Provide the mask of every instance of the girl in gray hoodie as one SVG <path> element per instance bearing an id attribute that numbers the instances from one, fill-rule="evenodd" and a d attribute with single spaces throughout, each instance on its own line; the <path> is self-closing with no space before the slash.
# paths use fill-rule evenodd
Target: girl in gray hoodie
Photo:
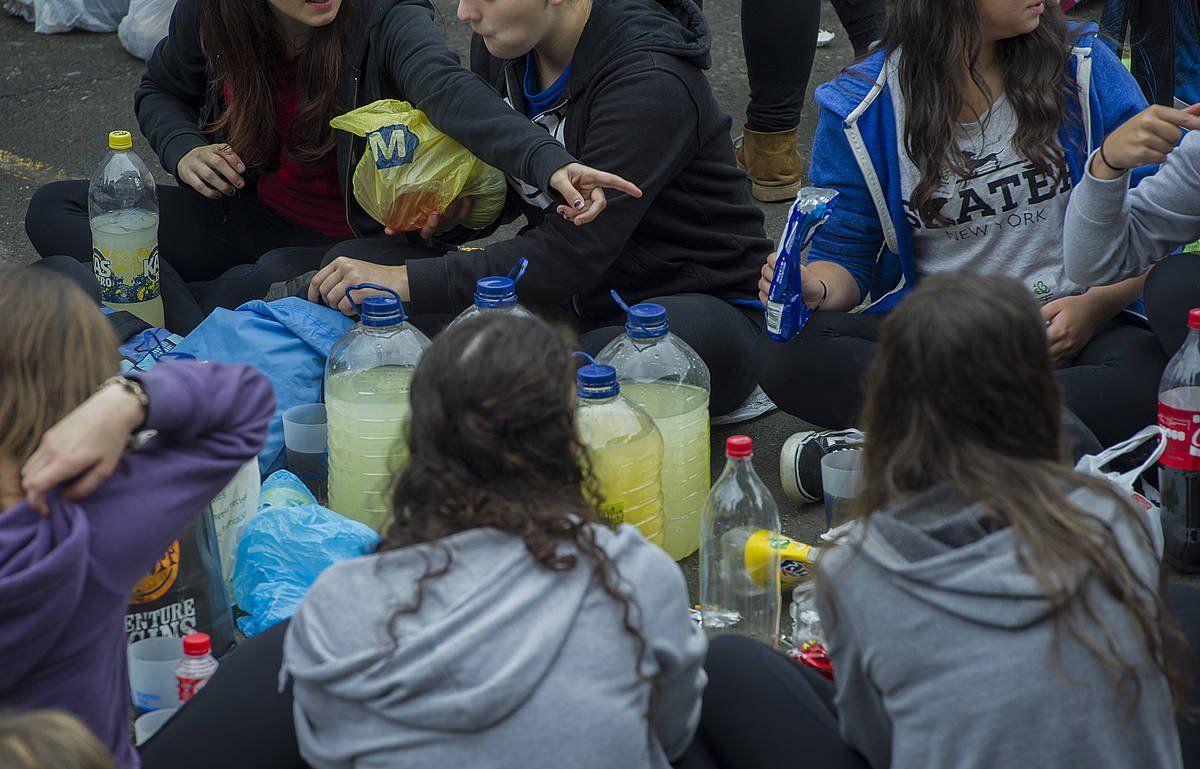
<path id="1" fill-rule="evenodd" d="M 865 411 L 864 490 L 857 501 L 859 524 L 820 559 L 816 596 L 836 680 L 835 709 L 813 707 L 819 698 L 797 694 L 808 684 L 801 669 L 783 667 L 775 677 L 781 683 L 747 692 L 738 685 L 779 660 L 742 643 L 713 642 L 701 734 L 714 753 L 728 756 L 721 739 L 733 729 L 746 742 L 803 723 L 805 752 L 814 765 L 879 769 L 1026 769 L 1030 767 L 1179 769 L 1183 764 L 1174 713 L 1183 704 L 1181 662 L 1187 645 L 1161 598 L 1159 568 L 1145 519 L 1106 483 L 1080 476 L 1061 460 L 1059 395 L 1052 376 L 1043 323 L 1028 291 L 1010 278 L 944 274 L 927 278 L 883 324 L 877 357 L 869 375 Z M 774 766 L 769 751 L 722 767 Z"/>
<path id="2" fill-rule="evenodd" d="M 572 349 L 560 334 L 539 320 L 493 315 L 451 327 L 426 351 L 411 385 L 410 461 L 397 478 L 394 498 L 395 520 L 376 554 L 338 564 L 320 575 L 291 622 L 284 644 L 284 672 L 294 681 L 295 724 L 301 755 L 316 769 L 384 767 L 473 767 L 664 769 L 687 748 L 699 717 L 706 638 L 688 616 L 685 578 L 669 556 L 628 526 L 604 526 L 583 491 L 590 484 L 575 431 Z"/>

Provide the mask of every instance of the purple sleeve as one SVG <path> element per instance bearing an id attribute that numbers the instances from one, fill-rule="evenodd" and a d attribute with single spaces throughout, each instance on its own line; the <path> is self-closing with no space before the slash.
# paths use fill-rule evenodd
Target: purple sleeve
<path id="1" fill-rule="evenodd" d="M 250 366 L 179 361 L 161 364 L 138 377 L 150 400 L 145 427 L 158 433 L 139 449 L 126 455 L 110 478 L 81 503 L 91 521 L 93 574 L 115 592 L 128 593 L 185 527 L 233 477 L 242 465 L 257 455 L 264 442 L 268 422 L 274 411 L 274 398 L 268 378 Z"/>

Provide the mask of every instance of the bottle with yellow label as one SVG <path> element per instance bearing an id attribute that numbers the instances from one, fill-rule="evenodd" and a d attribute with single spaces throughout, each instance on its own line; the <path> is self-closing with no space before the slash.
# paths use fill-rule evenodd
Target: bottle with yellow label
<path id="1" fill-rule="evenodd" d="M 578 404 L 576 418 L 578 431 L 596 481 L 601 513 L 614 523 L 628 523 L 637 527 L 646 539 L 660 546 L 664 543 L 662 476 L 664 445 L 662 437 L 652 418 L 640 406 L 621 395 L 613 366 L 593 364 L 580 368 L 577 375 Z"/>
<path id="2" fill-rule="evenodd" d="M 127 131 L 114 131 L 109 134 L 109 151 L 92 176 L 88 194 L 94 272 L 104 304 L 112 309 L 129 311 L 154 327 L 163 327 L 164 321 L 161 294 L 157 232 L 158 228 L 158 207 L 154 179 L 145 164 L 132 149 L 132 135 Z"/>
<path id="3" fill-rule="evenodd" d="M 819 548 L 764 530 L 757 530 L 747 536 L 742 546 L 746 568 L 752 580 L 759 585 L 767 585 L 767 571 L 773 564 L 778 563 L 780 586 L 785 589 L 792 587 L 808 578 L 810 568 L 816 561 L 820 553 Z"/>

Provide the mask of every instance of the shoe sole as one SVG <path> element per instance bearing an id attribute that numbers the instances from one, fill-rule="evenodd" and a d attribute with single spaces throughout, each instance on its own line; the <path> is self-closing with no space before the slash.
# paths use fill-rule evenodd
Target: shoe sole
<path id="1" fill-rule="evenodd" d="M 806 431 L 793 434 L 784 443 L 780 456 L 780 480 L 786 496 L 794 502 L 810 504 L 817 502 L 818 498 L 809 494 L 800 488 L 798 478 L 798 462 L 787 462 L 788 457 L 798 457 L 797 447 L 818 431 Z"/>
<path id="2" fill-rule="evenodd" d="M 782 186 L 764 186 L 752 181 L 752 196 L 760 202 L 780 202 L 793 200 L 802 186 L 802 181 Z"/>

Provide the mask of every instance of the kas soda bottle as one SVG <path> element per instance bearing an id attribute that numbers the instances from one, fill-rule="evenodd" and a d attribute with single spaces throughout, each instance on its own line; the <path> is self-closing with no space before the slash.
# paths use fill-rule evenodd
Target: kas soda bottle
<path id="1" fill-rule="evenodd" d="M 218 663 L 211 652 L 210 637 L 204 633 L 192 633 L 185 636 L 183 640 L 184 658 L 179 662 L 174 671 L 178 687 L 178 698 L 181 703 L 185 703 L 190 699 L 204 686 L 217 670 Z"/>
<path id="2" fill-rule="evenodd" d="M 1164 539 L 1164 559 L 1178 570 L 1189 572 L 1200 571 L 1200 308 L 1191 309 L 1188 318 L 1189 333 L 1184 343 L 1168 363 L 1161 381 L 1158 410 L 1158 422 L 1167 439 L 1166 448 L 1160 460 L 1159 478 L 1162 506 L 1161 516 Z"/>

